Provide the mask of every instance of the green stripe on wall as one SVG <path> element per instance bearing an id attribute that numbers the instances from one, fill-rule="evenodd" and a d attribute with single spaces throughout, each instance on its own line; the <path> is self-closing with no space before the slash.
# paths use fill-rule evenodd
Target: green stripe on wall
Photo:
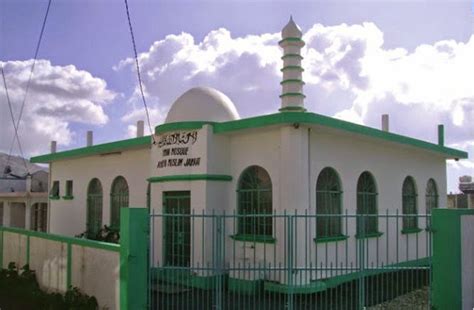
<path id="1" fill-rule="evenodd" d="M 161 182 L 186 181 L 198 181 L 202 180 L 209 181 L 230 181 L 232 180 L 232 176 L 228 175 L 206 174 L 191 174 L 189 175 L 171 175 L 165 176 L 153 177 L 147 178 L 148 182 L 154 183 Z"/>

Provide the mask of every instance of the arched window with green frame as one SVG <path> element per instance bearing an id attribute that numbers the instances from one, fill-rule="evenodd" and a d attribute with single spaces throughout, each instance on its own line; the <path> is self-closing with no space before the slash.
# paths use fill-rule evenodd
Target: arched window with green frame
<path id="1" fill-rule="evenodd" d="M 316 238 L 318 239 L 336 237 L 342 236 L 341 218 L 342 210 L 342 186 L 337 172 L 333 168 L 327 167 L 320 172 L 317 180 L 316 189 Z"/>
<path id="2" fill-rule="evenodd" d="M 378 234 L 378 220 L 377 216 L 378 212 L 377 207 L 377 198 L 378 194 L 375 180 L 372 174 L 365 170 L 359 177 L 357 184 L 357 230 L 357 234 L 361 236 L 368 235 Z"/>
<path id="3" fill-rule="evenodd" d="M 96 239 L 99 231 L 102 225 L 102 216 L 103 196 L 103 192 L 101 182 L 96 177 L 89 182 L 87 193 L 87 213 L 86 230 L 86 234 L 89 239 Z"/>
<path id="4" fill-rule="evenodd" d="M 418 229 L 417 203 L 417 192 L 415 182 L 411 176 L 407 176 L 403 182 L 402 193 L 402 212 L 404 216 L 402 221 L 403 223 L 403 231 L 408 232 L 413 231 Z"/>
<path id="5" fill-rule="evenodd" d="M 111 229 L 116 230 L 120 230 L 120 212 L 121 208 L 125 207 L 129 207 L 129 191 L 128 184 L 125 178 L 121 176 L 117 176 L 114 180 L 112 184 L 110 195 L 111 211 L 111 219 L 110 223 Z"/>
<path id="6" fill-rule="evenodd" d="M 427 183 L 425 197 L 426 210 L 427 220 L 427 228 L 431 228 L 431 220 L 430 216 L 431 216 L 432 209 L 438 208 L 438 192 L 436 183 L 434 179 L 430 178 Z"/>
<path id="7" fill-rule="evenodd" d="M 272 203 L 272 184 L 271 179 L 266 170 L 259 166 L 250 166 L 243 171 L 239 179 L 237 192 L 238 200 L 238 214 L 243 216 L 239 216 L 238 221 L 238 235 L 245 236 L 268 237 L 272 237 L 273 231 L 272 214 L 273 210 Z M 260 215 L 270 215 L 267 217 Z M 250 216 L 252 215 L 259 215 L 257 216 Z"/>

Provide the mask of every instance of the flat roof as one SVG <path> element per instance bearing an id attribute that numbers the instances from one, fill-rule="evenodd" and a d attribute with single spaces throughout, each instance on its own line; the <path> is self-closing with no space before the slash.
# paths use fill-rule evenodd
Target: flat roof
<path id="1" fill-rule="evenodd" d="M 397 144 L 406 145 L 414 147 L 423 150 L 437 153 L 449 159 L 464 159 L 468 157 L 468 153 L 463 151 L 437 144 L 393 133 L 370 127 L 349 122 L 318 114 L 309 112 L 280 112 L 278 113 L 242 119 L 224 122 L 216 122 L 196 121 L 169 123 L 162 124 L 155 127 L 155 134 L 161 134 L 165 132 L 180 130 L 188 130 L 199 129 L 206 124 L 212 125 L 214 133 L 218 134 L 231 132 L 248 129 L 260 128 L 275 125 L 295 124 L 306 125 L 317 125 L 340 130 L 340 131 L 369 137 Z M 116 152 L 128 149 L 150 146 L 151 142 L 150 136 L 124 140 L 103 144 L 33 157 L 29 160 L 33 163 L 45 163 L 54 161 L 64 159 Z"/>

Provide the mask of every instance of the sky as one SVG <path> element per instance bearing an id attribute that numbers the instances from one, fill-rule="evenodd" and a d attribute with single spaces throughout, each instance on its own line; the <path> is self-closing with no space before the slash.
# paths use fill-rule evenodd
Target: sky
<path id="1" fill-rule="evenodd" d="M 174 100 L 187 89 L 198 85 L 217 88 L 230 97 L 242 117 L 276 112 L 279 108 L 281 52 L 277 44 L 281 29 L 288 21 L 290 13 L 301 28 L 306 45 L 303 51 L 306 108 L 310 111 L 379 128 L 381 114 L 390 113 L 390 131 L 433 142 L 437 141 L 437 124 L 445 124 L 446 145 L 470 152 L 470 159 L 448 162 L 448 191 L 457 191 L 458 176 L 474 173 L 474 4 L 469 0 L 422 1 L 410 0 L 374 1 L 301 1 L 247 0 L 191 1 L 129 0 L 129 4 L 147 101 L 149 105 L 152 126 L 160 124 Z M 34 73 L 19 129 L 22 146 L 27 157 L 49 152 L 49 141 L 57 140 L 59 151 L 84 146 L 86 130 L 94 130 L 94 143 L 101 143 L 134 136 L 136 121 L 146 117 L 139 96 L 130 35 L 123 0 L 53 0 Z M 0 0 L 0 65 L 4 67 L 14 115 L 18 116 L 48 0 Z M 0 87 L 0 151 L 8 153 L 14 133 L 4 89 Z M 13 154 L 19 154 L 16 145 Z"/>

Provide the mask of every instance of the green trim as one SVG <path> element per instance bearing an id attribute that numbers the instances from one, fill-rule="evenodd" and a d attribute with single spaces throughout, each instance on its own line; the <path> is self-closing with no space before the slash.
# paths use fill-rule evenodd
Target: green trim
<path id="1" fill-rule="evenodd" d="M 395 143 L 407 145 L 442 154 L 449 158 L 468 158 L 467 152 L 462 151 L 451 148 L 441 146 L 428 142 L 365 126 L 356 124 L 322 115 L 308 112 L 302 112 L 298 113 L 279 113 L 231 121 L 214 124 L 214 133 L 222 133 L 240 130 L 259 128 L 268 126 L 298 123 L 309 125 L 318 125 L 358 134 Z"/>
<path id="2" fill-rule="evenodd" d="M 52 200 L 59 200 L 60 198 L 60 196 L 51 196 L 50 194 L 49 199 Z"/>
<path id="3" fill-rule="evenodd" d="M 286 106 L 288 107 L 281 108 L 280 107 L 279 112 L 305 112 L 306 110 L 305 108 L 298 106 Z"/>
<path id="4" fill-rule="evenodd" d="M 273 236 L 255 235 L 236 234 L 229 236 L 233 239 L 237 241 L 249 242 L 256 243 L 272 243 L 272 244 L 276 243 L 276 238 L 272 237 Z"/>
<path id="5" fill-rule="evenodd" d="M 216 122 L 202 121 L 188 121 L 186 122 L 182 122 L 166 123 L 159 125 L 155 127 L 155 135 L 158 135 L 167 132 L 171 131 L 188 130 L 194 130 L 201 129 L 203 126 L 208 124 L 212 125 Z"/>
<path id="6" fill-rule="evenodd" d="M 67 200 L 73 200 L 74 198 L 74 196 L 70 195 L 72 196 L 62 196 L 62 199 Z"/>
<path id="7" fill-rule="evenodd" d="M 191 174 L 187 175 L 173 175 L 163 176 L 151 177 L 147 179 L 148 182 L 153 183 L 165 182 L 182 181 L 198 181 L 202 180 L 209 181 L 232 181 L 232 176 L 228 175 L 201 174 Z"/>
<path id="8" fill-rule="evenodd" d="M 31 163 L 48 163 L 54 161 L 73 158 L 97 155 L 118 152 L 129 149 L 135 149 L 139 148 L 148 147 L 151 145 L 151 141 L 150 136 L 141 137 L 118 141 L 86 147 L 60 152 L 54 153 L 33 157 L 30 160 Z"/>
<path id="9" fill-rule="evenodd" d="M 70 288 L 72 285 L 72 247 L 71 243 L 68 243 L 67 246 L 67 271 L 66 286 L 66 290 Z"/>
<path id="10" fill-rule="evenodd" d="M 251 280 L 241 279 L 229 277 L 228 280 L 228 287 L 229 291 L 243 294 L 254 295 L 262 291 L 262 290 L 264 286 L 264 281 L 260 279 L 256 280 Z"/>
<path id="11" fill-rule="evenodd" d="M 80 246 L 84 246 L 94 248 L 111 251 L 118 252 L 120 251 L 120 245 L 110 243 L 102 242 L 86 239 L 77 238 L 51 234 L 37 231 L 26 230 L 18 228 L 0 226 L 0 231 L 2 230 L 8 232 L 20 234 L 27 236 L 56 241 L 60 242 L 69 243 Z"/>
<path id="12" fill-rule="evenodd" d="M 0 269 L 3 269 L 3 251 L 4 253 L 3 246 L 3 231 L 0 227 Z"/>
<path id="13" fill-rule="evenodd" d="M 304 58 L 299 54 L 286 54 L 282 56 L 281 59 L 290 58 L 299 58 L 301 60 Z"/>
<path id="14" fill-rule="evenodd" d="M 207 290 L 215 289 L 215 285 L 218 275 L 204 276 L 199 276 L 192 273 L 188 270 L 183 269 L 179 269 L 179 267 L 174 267 L 152 267 L 150 271 L 151 273 L 150 277 L 154 283 L 163 282 L 179 285 L 187 287 L 197 288 Z M 224 274 L 220 277 L 226 277 Z M 174 293 L 172 292 L 164 292 L 167 293 Z"/>
<path id="15" fill-rule="evenodd" d="M 300 66 L 293 66 L 289 65 L 291 66 L 286 66 L 280 69 L 280 71 L 283 71 L 281 72 L 288 70 L 299 70 L 300 72 L 304 72 L 304 69 Z"/>
<path id="16" fill-rule="evenodd" d="M 306 96 L 304 94 L 300 93 L 284 93 L 279 96 L 280 98 L 287 97 L 301 97 L 305 98 Z"/>
<path id="17" fill-rule="evenodd" d="M 206 122 L 188 122 L 168 123 L 156 127 L 155 131 L 159 133 L 176 130 L 187 129 L 199 129 L 205 124 L 212 124 L 215 133 L 222 133 L 240 130 L 259 128 L 275 125 L 281 125 L 297 123 L 308 125 L 317 125 L 336 129 L 347 132 L 354 133 L 373 138 L 415 147 L 444 155 L 446 158 L 459 159 L 464 159 L 468 157 L 468 153 L 463 151 L 420 140 L 345 121 L 318 114 L 306 112 L 300 112 L 298 113 L 278 113 L 218 123 Z M 31 158 L 31 162 L 36 163 L 45 163 L 57 160 L 117 151 L 129 148 L 151 146 L 150 136 L 120 141 L 62 152 L 44 155 Z"/>
<path id="18" fill-rule="evenodd" d="M 26 264 L 30 265 L 30 237 L 28 234 L 26 237 Z"/>
<path id="19" fill-rule="evenodd" d="M 312 281 L 308 284 L 302 285 L 291 285 L 278 283 L 270 281 L 266 281 L 264 284 L 264 291 L 286 294 L 290 291 L 296 294 L 310 294 L 324 291 L 338 286 L 345 283 L 360 279 L 361 273 L 358 267 L 354 266 L 354 272 L 349 273 L 337 276 L 333 276 L 323 280 Z M 372 269 L 366 269 L 362 272 L 364 277 L 403 270 L 398 268 L 417 267 L 426 267 L 430 265 L 430 260 L 429 256 L 424 258 L 418 259 L 398 263 L 380 267 L 376 267 Z"/>
<path id="20" fill-rule="evenodd" d="M 355 238 L 358 239 L 377 238 L 383 235 L 385 233 L 381 232 L 373 232 L 371 233 L 357 234 L 356 233 Z"/>
<path id="21" fill-rule="evenodd" d="M 418 233 L 422 231 L 422 229 L 418 228 L 406 228 L 401 230 L 401 234 L 414 234 Z"/>
<path id="22" fill-rule="evenodd" d="M 432 305 L 432 309 L 461 309 L 463 300 L 462 291 L 462 246 L 461 217 L 464 215 L 474 215 L 474 209 L 447 209 L 441 208 L 432 210 L 432 227 L 437 232 L 433 234 L 433 257 L 432 261 L 433 265 Z"/>
<path id="23" fill-rule="evenodd" d="M 317 243 L 324 243 L 341 241 L 346 240 L 350 237 L 346 235 L 340 235 L 338 236 L 326 237 L 314 238 L 313 241 Z"/>
<path id="24" fill-rule="evenodd" d="M 280 82 L 281 85 L 289 83 L 299 83 L 304 85 L 306 83 L 303 80 L 299 79 L 287 79 Z"/>
<path id="25" fill-rule="evenodd" d="M 304 44 L 305 43 L 301 38 L 295 37 L 288 37 L 286 38 L 285 38 L 279 41 L 278 44 L 281 44 L 285 42 L 300 42 Z"/>

